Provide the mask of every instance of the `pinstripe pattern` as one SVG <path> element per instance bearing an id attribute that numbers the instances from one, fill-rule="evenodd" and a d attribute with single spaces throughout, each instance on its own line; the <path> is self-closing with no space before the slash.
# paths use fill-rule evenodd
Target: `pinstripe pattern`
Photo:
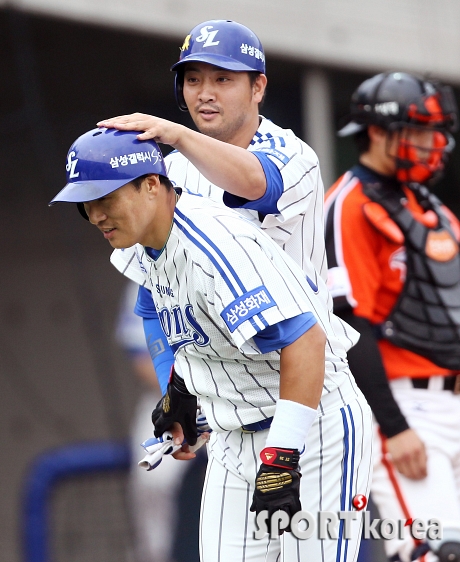
<path id="1" fill-rule="evenodd" d="M 355 443 L 355 431 L 352 414 L 349 405 L 345 408 L 341 408 L 342 419 L 344 430 L 344 449 L 343 472 L 342 483 L 341 510 L 351 511 L 352 507 L 352 496 L 354 469 Z M 347 559 L 348 542 L 346 539 L 343 545 L 344 537 L 343 539 L 344 520 L 340 524 L 337 557 L 337 562 L 341 562 L 342 556 L 342 545 L 343 547 L 343 559 Z"/>
<path id="2" fill-rule="evenodd" d="M 279 351 L 261 355 L 252 337 L 265 327 L 304 312 L 312 312 L 327 336 L 324 394 L 328 394 L 349 377 L 345 353 L 351 341 L 344 336 L 343 326 L 329 310 L 326 301 L 327 291 L 321 289 L 316 291 L 306 282 L 302 271 L 266 234 L 246 220 L 241 220 L 234 211 L 218 206 L 208 199 L 184 193 L 176 209 L 173 229 L 163 252 L 155 262 L 140 247 L 137 253 L 142 269 L 147 272 L 147 284 L 156 298 L 157 310 L 169 342 L 176 355 L 176 365 L 191 390 L 200 396 L 210 424 L 214 429 L 222 431 L 271 417 L 274 413 L 279 393 Z M 231 332 L 222 315 L 240 296 L 263 286 L 273 300 L 273 306 L 260 311 L 255 309 L 252 317 L 243 321 Z M 161 295 L 156 290 L 156 285 L 166 288 Z"/>
<path id="3" fill-rule="evenodd" d="M 139 259 L 130 261 L 130 250 L 114 253 L 112 261 L 128 275 L 134 269 L 147 271 L 144 278 L 154 297 L 156 307 L 169 342 L 176 353 L 176 367 L 190 390 L 199 396 L 210 424 L 214 430 L 209 448 L 210 459 L 203 494 L 200 539 L 201 562 L 238 562 L 253 560 L 268 562 L 355 562 L 357 550 L 357 539 L 349 543 L 343 539 L 343 523 L 340 541 L 300 541 L 288 533 L 280 540 L 254 540 L 255 518 L 248 510 L 251 503 L 260 450 L 264 446 L 266 433 L 242 434 L 239 426 L 273 416 L 279 395 L 280 351 L 261 355 L 253 338 L 264 327 L 305 312 L 312 312 L 326 334 L 326 372 L 318 419 L 309 434 L 302 462 L 301 498 L 303 509 L 316 514 L 320 508 L 334 512 L 350 504 L 354 493 L 367 493 L 365 471 L 358 468 L 364 464 L 369 466 L 368 437 L 359 412 L 367 408 L 349 373 L 345 352 L 356 340 L 356 333 L 332 314 L 331 301 L 325 284 L 326 264 L 322 222 L 323 208 L 323 191 L 316 154 L 289 131 L 284 131 L 263 119 L 249 150 L 264 150 L 279 168 L 283 178 L 284 190 L 278 202 L 279 214 L 266 216 L 261 224 L 254 212 L 244 211 L 245 222 L 221 205 L 222 193 L 177 152 L 168 157 L 168 168 L 173 182 L 206 197 L 195 197 L 184 192 L 177 206 L 173 228 L 163 253 L 155 262 L 138 247 Z M 232 309 L 241 297 L 261 287 L 270 295 L 264 310 L 254 310 L 231 330 L 224 312 Z"/>
<path id="4" fill-rule="evenodd" d="M 323 511 L 323 497 L 324 493 L 323 482 L 323 471 L 324 455 L 323 451 L 324 447 L 323 421 L 324 417 L 324 411 L 325 410 L 321 409 L 321 415 L 318 420 L 319 432 L 319 465 L 318 470 L 319 490 L 319 494 L 318 511 Z M 325 561 L 324 544 L 322 540 L 320 544 L 321 560 L 323 562 Z"/>
<path id="5" fill-rule="evenodd" d="M 241 210 L 242 214 L 266 231 L 302 268 L 311 279 L 315 280 L 318 274 L 326 281 L 327 268 L 323 230 L 323 208 L 324 190 L 321 178 L 317 156 L 310 147 L 294 135 L 293 131 L 283 129 L 262 116 L 259 128 L 249 146 L 248 151 L 265 151 L 280 170 L 284 185 L 284 190 L 278 201 L 279 214 L 275 215 L 267 215 L 261 224 L 257 211 Z M 222 202 L 223 191 L 210 182 L 187 160 L 178 151 L 174 151 L 165 158 L 168 176 L 174 184 L 191 192 L 200 194 L 217 202 Z M 126 249 L 123 256 L 121 250 L 115 250 L 113 261 L 122 263 L 130 252 Z M 270 154 L 270 150 L 276 150 L 280 157 Z M 130 267 L 126 274 L 130 277 Z"/>
<path id="6" fill-rule="evenodd" d="M 137 258 L 129 267 L 137 266 L 147 273 L 144 281 L 152 291 L 163 327 L 177 359 L 176 363 L 191 390 L 201 397 L 211 426 L 222 431 L 273 416 L 279 389 L 279 351 L 261 356 L 252 336 L 267 326 L 303 312 L 312 312 L 327 336 L 326 353 L 326 371 L 323 396 L 331 392 L 350 376 L 346 359 L 346 351 L 356 339 L 356 332 L 330 313 L 327 289 L 322 279 L 313 269 L 312 278 L 318 284 L 314 291 L 296 264 L 260 230 L 225 207 L 217 206 L 209 199 L 183 193 L 176 210 L 174 226 L 165 249 L 156 261 L 148 257 L 142 247 L 137 248 Z M 220 314 L 246 291 L 265 286 L 276 305 L 261 311 L 255 310 L 253 316 L 241 323 L 231 333 Z M 165 287 L 169 295 L 156 293 L 156 285 Z"/>
<path id="7" fill-rule="evenodd" d="M 248 560 L 267 562 L 355 562 L 358 554 L 362 523 L 359 518 L 351 523 L 353 539 L 345 539 L 343 522 L 336 527 L 340 539 L 318 540 L 316 533 L 309 540 L 298 540 L 290 533 L 284 534 L 280 540 L 271 541 L 267 534 L 262 540 L 252 540 L 255 527 L 255 515 L 248 511 L 252 498 L 254 483 L 259 463 L 259 452 L 264 445 L 267 431 L 250 434 L 235 430 L 226 433 L 213 435 L 209 449 L 210 461 L 208 472 L 210 487 L 206 485 L 203 499 L 202 522 L 201 546 L 202 562 L 242 562 Z M 342 386 L 341 397 L 335 390 L 329 398 L 325 413 L 318 418 L 307 436 L 305 452 L 301 457 L 300 464 L 302 475 L 300 491 L 302 509 L 313 514 L 323 511 L 336 512 L 350 509 L 352 499 L 356 493 L 369 494 L 369 469 L 371 462 L 371 437 L 370 410 L 358 390 L 356 394 L 353 385 L 347 383 Z M 222 491 L 222 482 L 225 482 L 225 498 Z M 214 533 L 213 529 L 221 529 L 221 533 Z M 336 487 L 330 483 L 340 483 Z"/>

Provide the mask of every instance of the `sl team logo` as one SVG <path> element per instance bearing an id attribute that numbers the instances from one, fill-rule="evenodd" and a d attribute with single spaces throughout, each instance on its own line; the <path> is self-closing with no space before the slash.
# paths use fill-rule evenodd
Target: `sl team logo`
<path id="1" fill-rule="evenodd" d="M 213 26 L 205 26 L 200 29 L 200 35 L 196 39 L 197 42 L 203 43 L 203 47 L 215 46 L 219 44 L 219 41 L 214 41 L 216 36 L 219 31 L 219 29 L 213 30 Z"/>
<path id="2" fill-rule="evenodd" d="M 200 30 L 200 34 L 195 40 L 196 42 L 203 43 L 203 47 L 208 47 L 215 46 L 219 45 L 220 41 L 216 41 L 214 40 L 216 36 L 219 31 L 218 29 L 213 30 L 213 26 L 208 25 L 201 28 Z M 185 37 L 184 42 L 180 50 L 184 52 L 188 50 L 190 46 L 191 35 L 190 34 Z"/>
<path id="3" fill-rule="evenodd" d="M 328 540 L 351 540 L 361 527 L 360 517 L 362 517 L 362 538 L 367 539 L 404 539 L 407 533 L 415 540 L 437 540 L 442 539 L 442 525 L 440 520 L 432 518 L 426 522 L 420 519 L 395 520 L 387 519 L 370 519 L 370 513 L 364 510 L 367 504 L 367 497 L 361 494 L 354 497 L 352 503 L 356 511 L 341 511 L 337 512 L 327 511 L 318 512 L 316 518 L 312 513 L 305 511 L 299 511 L 290 518 L 286 512 L 280 511 L 273 513 L 270 519 L 270 535 L 272 539 L 279 538 L 279 531 L 289 529 L 298 540 L 307 540 L 315 535 L 317 539 Z M 256 515 L 257 529 L 254 533 L 254 538 L 258 540 L 263 538 L 269 531 L 269 526 L 267 525 L 268 511 L 264 510 Z M 352 526 L 352 521 L 357 521 L 354 530 Z"/>
<path id="4" fill-rule="evenodd" d="M 77 163 L 78 163 L 78 158 L 72 159 L 72 158 L 76 156 L 76 152 L 74 151 L 70 151 L 67 158 L 66 170 L 69 174 L 69 179 L 79 177 L 79 172 L 75 171 Z"/>

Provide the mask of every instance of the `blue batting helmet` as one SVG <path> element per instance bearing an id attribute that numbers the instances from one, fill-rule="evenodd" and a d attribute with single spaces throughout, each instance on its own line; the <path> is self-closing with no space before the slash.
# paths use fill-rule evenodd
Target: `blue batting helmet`
<path id="1" fill-rule="evenodd" d="M 167 177 L 163 156 L 158 146 L 153 140 L 141 141 L 137 139 L 138 132 L 126 131 L 119 131 L 114 129 L 96 128 L 80 136 L 72 145 L 68 152 L 66 166 L 67 184 L 50 202 L 50 206 L 58 202 L 67 202 L 80 203 L 94 200 L 103 197 L 139 177 L 148 174 L 157 174 Z"/>
<path id="2" fill-rule="evenodd" d="M 210 20 L 197 25 L 186 37 L 181 48 L 180 60 L 170 68 L 177 72 L 175 79 L 175 90 L 176 100 L 181 110 L 188 111 L 183 95 L 183 84 L 184 78 L 183 65 L 188 62 L 204 62 L 228 70 L 238 72 L 254 72 L 265 73 L 265 56 L 262 44 L 258 38 L 250 29 L 239 23 L 228 20 Z"/>

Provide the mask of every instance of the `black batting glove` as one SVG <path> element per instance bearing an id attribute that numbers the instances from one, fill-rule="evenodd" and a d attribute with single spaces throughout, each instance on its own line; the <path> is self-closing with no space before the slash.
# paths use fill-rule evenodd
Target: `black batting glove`
<path id="1" fill-rule="evenodd" d="M 250 508 L 250 512 L 256 512 L 256 516 L 263 510 L 268 510 L 267 528 L 271 534 L 271 515 L 280 510 L 286 512 L 290 520 L 294 514 L 301 510 L 299 492 L 301 475 L 298 466 L 300 454 L 297 449 L 268 448 L 262 449 L 260 455 L 262 463 L 256 476 L 255 487 L 252 504 Z M 290 526 L 285 529 L 280 529 L 280 535 L 285 531 L 290 531 Z"/>
<path id="2" fill-rule="evenodd" d="M 196 423 L 197 407 L 197 397 L 189 393 L 183 381 L 172 368 L 169 381 L 165 395 L 163 396 L 152 413 L 152 422 L 155 427 L 154 433 L 155 437 L 160 437 L 163 433 L 171 428 L 174 422 L 178 422 L 181 426 L 187 443 L 192 446 L 196 444 L 197 440 L 197 427 Z"/>

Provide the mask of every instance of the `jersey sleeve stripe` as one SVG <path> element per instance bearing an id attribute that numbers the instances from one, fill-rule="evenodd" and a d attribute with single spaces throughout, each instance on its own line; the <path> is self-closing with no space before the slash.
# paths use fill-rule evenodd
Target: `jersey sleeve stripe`
<path id="1" fill-rule="evenodd" d="M 176 208 L 175 214 L 185 222 L 181 223 L 176 216 L 174 220 L 176 225 L 180 228 L 186 237 L 205 253 L 205 254 L 215 266 L 222 278 L 225 282 L 233 295 L 236 298 L 247 292 L 244 285 L 227 259 L 216 245 L 191 221 L 187 218 Z M 257 333 L 260 330 L 254 316 L 249 321 Z M 201 243 L 197 238 L 187 227 L 191 228 L 199 236 L 203 239 Z M 233 277 L 233 283 L 230 278 Z"/>

